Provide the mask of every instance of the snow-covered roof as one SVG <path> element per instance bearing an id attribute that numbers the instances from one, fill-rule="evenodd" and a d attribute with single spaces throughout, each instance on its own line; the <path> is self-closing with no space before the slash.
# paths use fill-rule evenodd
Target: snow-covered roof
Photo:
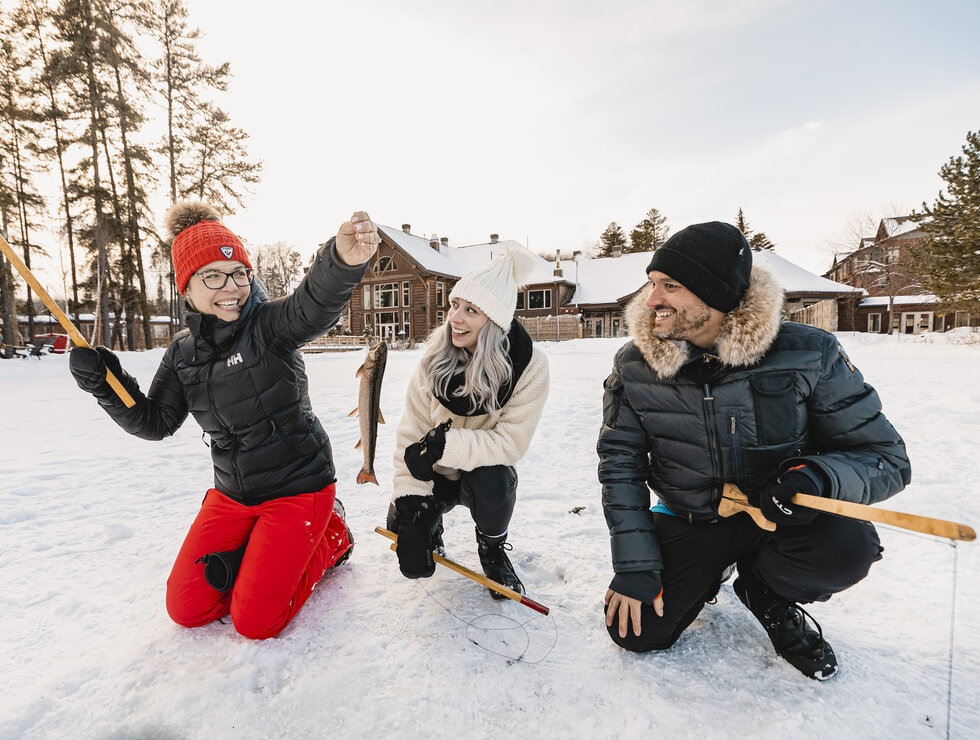
<path id="1" fill-rule="evenodd" d="M 938 296 L 931 294 L 917 294 L 919 295 L 896 296 L 892 298 L 893 305 L 930 304 L 935 304 L 939 302 Z M 874 297 L 866 297 L 859 303 L 859 307 L 887 306 L 889 301 L 889 296 L 876 296 Z"/>
<path id="2" fill-rule="evenodd" d="M 878 234 L 879 239 L 886 238 L 890 238 L 902 235 L 907 235 L 919 229 L 919 223 L 913 221 L 911 216 L 902 216 L 883 218 L 881 221 Z"/>
<path id="3" fill-rule="evenodd" d="M 863 289 L 830 280 L 815 274 L 799 266 L 774 252 L 767 250 L 758 250 L 753 253 L 753 259 L 767 268 L 774 274 L 786 293 L 802 293 L 810 295 L 850 293 L 862 293 Z"/>
<path id="4" fill-rule="evenodd" d="M 615 303 L 639 290 L 647 280 L 646 269 L 652 256 L 652 252 L 625 254 L 617 258 L 611 257 L 580 260 L 576 265 L 566 262 L 562 263 L 565 279 L 577 283 L 577 290 L 570 302 L 577 305 L 590 305 Z M 809 295 L 851 293 L 864 293 L 861 289 L 824 278 L 812 273 L 769 250 L 753 251 L 753 259 L 774 274 L 786 293 L 803 293 Z"/>
<path id="5" fill-rule="evenodd" d="M 437 249 L 430 245 L 429 239 L 411 234 L 401 230 L 382 225 L 378 227 L 385 236 L 403 250 L 425 270 L 455 277 L 461 277 L 470 271 L 511 250 L 522 250 L 532 254 L 539 264 L 529 279 L 529 283 L 554 282 L 553 265 L 514 240 L 502 240 L 496 242 L 457 247 L 440 244 Z"/>

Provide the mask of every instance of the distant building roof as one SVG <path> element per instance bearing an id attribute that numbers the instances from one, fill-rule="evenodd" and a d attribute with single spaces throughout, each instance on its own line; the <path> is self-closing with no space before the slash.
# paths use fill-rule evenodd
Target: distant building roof
<path id="1" fill-rule="evenodd" d="M 878 240 L 906 235 L 911 236 L 912 233 L 919 230 L 919 223 L 912 220 L 912 216 L 901 216 L 897 217 L 888 217 L 881 220 L 876 238 Z"/>
<path id="2" fill-rule="evenodd" d="M 938 296 L 932 294 L 917 294 L 919 295 L 895 296 L 892 300 L 894 305 L 927 304 L 935 304 L 939 302 Z M 860 301 L 859 307 L 883 306 L 887 306 L 889 300 L 888 296 L 876 296 L 872 297 L 867 297 Z"/>
<path id="3" fill-rule="evenodd" d="M 562 263 L 565 279 L 576 283 L 577 289 L 570 303 L 578 305 L 594 305 L 615 303 L 633 294 L 647 282 L 646 269 L 652 256 L 652 252 L 625 254 L 617 258 L 612 257 L 585 259 L 574 265 Z M 774 274 L 777 280 L 787 294 L 823 295 L 862 294 L 862 289 L 836 282 L 812 273 L 769 250 L 753 251 L 753 259 Z"/>
<path id="4" fill-rule="evenodd" d="M 502 240 L 496 242 L 457 247 L 440 244 L 438 248 L 431 246 L 428 238 L 407 233 L 403 230 L 381 225 L 379 229 L 388 239 L 403 250 L 425 270 L 453 277 L 461 277 L 472 270 L 511 250 L 522 250 L 532 254 L 539 264 L 530 278 L 529 283 L 552 282 L 556 279 L 552 275 L 553 265 L 514 240 Z"/>

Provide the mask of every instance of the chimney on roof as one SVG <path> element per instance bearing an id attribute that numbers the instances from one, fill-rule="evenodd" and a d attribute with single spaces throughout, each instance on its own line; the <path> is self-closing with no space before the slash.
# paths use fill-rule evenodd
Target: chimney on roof
<path id="1" fill-rule="evenodd" d="M 616 245 L 611 248 L 611 257 L 616 258 L 621 257 L 622 253 L 622 245 Z"/>
<path id="2" fill-rule="evenodd" d="M 439 237 L 434 233 L 429 240 L 429 246 L 436 251 L 439 251 L 440 245 Z"/>
<path id="3" fill-rule="evenodd" d="M 554 277 L 559 278 L 563 278 L 563 271 L 561 267 L 561 254 L 559 248 L 556 252 L 555 268 L 553 273 Z"/>
<path id="4" fill-rule="evenodd" d="M 411 225 L 406 223 L 401 226 L 403 232 L 408 234 L 412 233 L 410 231 Z"/>
<path id="5" fill-rule="evenodd" d="M 499 236 L 498 234 L 494 233 L 493 232 L 490 236 L 490 242 L 491 244 L 495 244 L 498 242 Z"/>
<path id="6" fill-rule="evenodd" d="M 441 237 L 440 242 L 442 246 L 448 247 L 449 243 L 449 238 L 447 237 Z"/>

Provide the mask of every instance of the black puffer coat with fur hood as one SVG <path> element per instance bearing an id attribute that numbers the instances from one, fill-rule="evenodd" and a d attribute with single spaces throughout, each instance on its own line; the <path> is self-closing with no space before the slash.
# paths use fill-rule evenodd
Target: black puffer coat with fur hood
<path id="1" fill-rule="evenodd" d="M 130 374 L 121 378 L 137 404 L 128 410 L 118 399 L 100 400 L 109 414 L 125 431 L 145 439 L 158 440 L 173 434 L 191 413 L 210 438 L 215 488 L 239 503 L 253 505 L 277 498 L 321 490 L 336 479 L 329 438 L 312 410 L 304 364 L 298 349 L 336 323 L 367 265 L 349 267 L 338 258 L 332 238 L 320 251 L 308 273 L 292 295 L 270 301 L 257 279 L 238 319 L 232 323 L 195 312 L 188 314 L 188 328 L 175 335 L 145 396 Z"/>
<path id="2" fill-rule="evenodd" d="M 704 352 L 686 342 L 659 338 L 653 333 L 654 317 L 644 302 L 649 292 L 645 289 L 628 306 L 626 318 L 632 340 L 616 354 L 613 371 L 605 382 L 604 417 L 597 447 L 603 507 L 610 532 L 615 573 L 662 570 L 650 506 L 650 489 L 674 513 L 694 521 L 715 520 L 724 482 L 735 483 L 753 499 L 772 478 L 788 468 L 804 463 L 824 478 L 825 496 L 868 504 L 878 502 L 900 491 L 910 481 L 910 467 L 903 440 L 882 413 L 878 395 L 864 380 L 830 332 L 790 322 L 780 323 L 783 293 L 771 275 L 757 264 L 753 269 L 748 290 L 740 304 L 726 316 L 714 352 Z"/>

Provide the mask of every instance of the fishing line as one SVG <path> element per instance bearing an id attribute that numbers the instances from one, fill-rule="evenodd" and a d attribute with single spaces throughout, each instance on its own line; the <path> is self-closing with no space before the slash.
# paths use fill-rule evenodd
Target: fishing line
<path id="1" fill-rule="evenodd" d="M 508 666 L 519 662 L 531 665 L 542 663 L 550 654 L 556 645 L 558 634 L 557 625 L 553 616 L 549 615 L 554 633 L 553 641 L 543 656 L 536 660 L 531 661 L 523 659 L 530 646 L 530 637 L 526 625 L 544 615 L 534 615 L 522 622 L 506 615 L 487 613 L 479 615 L 470 620 L 460 617 L 433 595 L 421 582 L 417 580 L 417 585 L 424 591 L 429 598 L 455 619 L 467 626 L 464 634 L 471 643 L 490 653 L 507 659 Z M 525 644 L 516 658 L 504 653 L 492 649 L 480 643 L 472 636 L 471 631 L 488 632 L 502 632 L 520 629 L 523 634 Z M 510 622 L 511 626 L 487 627 L 482 627 L 476 624 L 480 620 L 485 618 L 494 618 Z"/>
<path id="2" fill-rule="evenodd" d="M 954 669 L 954 649 L 958 563 L 958 542 L 951 539 L 947 544 L 953 548 L 953 570 L 949 638 L 947 692 L 946 738 L 950 738 L 951 728 L 951 716 L 952 692 Z M 937 536 L 915 532 L 876 522 L 876 527 L 882 527 L 897 533 L 929 540 L 936 541 Z"/>

